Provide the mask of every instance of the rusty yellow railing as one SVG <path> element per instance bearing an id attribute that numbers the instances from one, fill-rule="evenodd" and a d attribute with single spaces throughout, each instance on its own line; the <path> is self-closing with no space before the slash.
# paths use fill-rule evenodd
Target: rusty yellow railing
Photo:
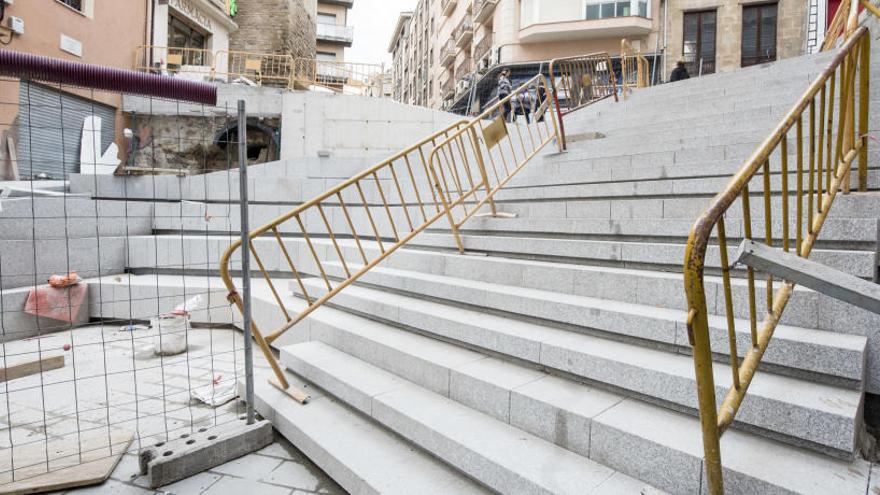
<path id="1" fill-rule="evenodd" d="M 835 15 L 827 28 L 822 46 L 820 51 L 826 51 L 834 48 L 839 40 L 851 26 L 849 25 L 857 20 L 854 16 L 853 11 L 857 9 L 859 2 L 868 11 L 880 18 L 880 8 L 869 0 L 857 0 L 854 10 L 851 0 L 842 0 Z"/>
<path id="2" fill-rule="evenodd" d="M 709 494 L 723 494 L 723 483 L 719 440 L 724 431 L 732 424 L 795 286 L 786 280 L 775 284 L 772 276 L 766 276 L 766 298 L 757 297 L 755 270 L 746 269 L 748 297 L 744 304 L 736 304 L 732 290 L 727 235 L 751 240 L 754 236 L 805 258 L 809 256 L 838 192 L 847 188 L 853 161 L 858 160 L 858 188 L 865 191 L 867 185 L 867 144 L 870 61 L 870 37 L 865 27 L 854 30 L 828 68 L 815 80 L 782 121 L 751 156 L 695 223 L 688 240 L 684 265 L 684 278 L 688 304 L 687 330 L 693 352 Z M 716 408 L 716 392 L 704 276 L 707 254 L 717 249 L 722 280 L 729 347 L 717 348 L 713 352 L 728 352 L 733 383 L 720 407 Z M 736 335 L 736 317 L 748 317 L 750 341 L 741 362 Z M 729 230 L 724 220 L 737 202 L 743 214 Z M 752 221 L 752 203 L 755 199 L 760 203 L 763 219 L 755 228 Z M 777 200 L 773 199 L 775 191 L 782 196 Z M 761 188 L 757 199 L 751 195 Z M 714 237 L 718 246 L 709 246 Z M 789 163 L 792 152 L 796 163 Z"/>
<path id="3" fill-rule="evenodd" d="M 594 102 L 613 96 L 617 101 L 617 84 L 612 62 L 608 53 L 603 52 L 580 56 L 551 59 L 549 66 L 549 77 L 562 139 L 562 149 L 567 147 L 564 129 L 564 116 Z"/>
<path id="4" fill-rule="evenodd" d="M 495 212 L 493 196 L 546 145 L 559 137 L 548 86 L 543 76 L 537 76 L 470 122 L 460 121 L 430 136 L 249 233 L 248 240 L 252 257 L 277 306 L 279 325 L 264 335 L 255 321 L 252 327 L 253 336 L 274 371 L 275 384 L 297 400 L 306 401 L 305 394 L 290 387 L 269 346 L 315 310 L 437 221 L 445 217 L 449 220 L 459 249 L 463 248 L 459 233 L 460 226 L 487 204 Z M 232 277 L 234 256 L 242 244 L 238 240 L 226 250 L 221 259 L 220 272 L 232 302 L 241 310 L 243 304 Z M 295 312 L 286 305 L 277 285 L 279 271 L 292 282 L 305 301 L 304 309 Z M 315 278 L 322 286 L 320 290 L 308 287 L 307 276 Z"/>
<path id="5" fill-rule="evenodd" d="M 620 60 L 621 70 L 621 92 L 626 99 L 633 88 L 643 88 L 649 86 L 649 62 L 641 53 L 640 49 L 634 49 L 629 41 L 625 38 L 621 40 Z"/>

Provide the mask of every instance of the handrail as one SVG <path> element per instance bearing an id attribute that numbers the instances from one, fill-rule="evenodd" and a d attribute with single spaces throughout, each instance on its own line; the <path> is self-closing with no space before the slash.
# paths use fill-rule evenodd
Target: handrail
<path id="1" fill-rule="evenodd" d="M 493 196 L 548 143 L 559 137 L 545 79 L 537 76 L 470 122 L 463 120 L 455 123 L 345 181 L 249 233 L 248 241 L 252 257 L 279 308 L 281 324 L 265 337 L 255 321 L 251 333 L 273 369 L 276 385 L 298 400 L 305 401 L 305 395 L 291 388 L 269 346 L 315 310 L 444 216 L 450 221 L 457 245 L 462 248 L 459 227 L 488 201 L 494 210 Z M 510 123 L 517 131 L 521 153 L 513 152 L 513 136 L 506 133 L 506 119 L 499 118 L 484 127 L 483 120 L 500 111 L 513 121 L 514 113 L 501 110 L 515 105 L 522 110 L 528 95 L 544 95 L 541 102 L 530 99 L 529 113 L 522 112 L 528 123 Z M 280 271 L 287 273 L 306 302 L 306 307 L 294 315 L 284 304 L 271 274 Z M 232 278 L 233 256 L 243 243 L 239 240 L 230 245 L 221 257 L 220 274 L 229 293 L 228 299 L 242 311 L 243 303 Z M 453 221 L 453 207 L 468 211 L 468 202 L 473 203 L 469 214 L 461 221 Z M 324 286 L 320 291 L 308 288 L 303 275 L 311 275 Z M 501 179 L 495 166 L 496 160 L 503 161 L 507 175 Z M 497 182 L 490 184 L 487 163 L 491 163 Z M 512 154 L 498 149 L 509 142 Z M 553 122 L 552 133 L 547 123 L 548 116 Z M 507 169 L 508 159 L 513 160 L 514 167 Z M 274 251 L 266 254 L 267 245 Z"/>
<path id="2" fill-rule="evenodd" d="M 620 60 L 621 68 L 621 92 L 626 99 L 633 87 L 638 88 L 649 87 L 649 64 L 647 60 L 641 53 L 640 49 L 636 50 L 626 38 L 621 40 Z"/>
<path id="3" fill-rule="evenodd" d="M 880 18 L 880 9 L 869 0 L 858 0 L 854 3 L 849 0 L 842 0 L 833 18 L 826 31 L 824 40 L 820 51 L 827 51 L 834 48 L 839 38 L 846 35 L 854 30 L 858 21 L 858 10 L 859 4 L 874 15 Z"/>
<path id="4" fill-rule="evenodd" d="M 559 58 L 551 60 L 549 64 L 549 77 L 560 127 L 562 150 L 567 148 L 563 117 L 568 114 L 595 102 L 613 96 L 617 102 L 617 84 L 612 61 L 607 52 L 602 52 L 585 55 Z M 560 99 L 560 94 L 564 95 L 564 99 Z"/>
<path id="5" fill-rule="evenodd" d="M 781 247 L 788 252 L 792 247 L 791 226 L 795 227 L 793 248 L 800 257 L 808 258 L 838 192 L 847 189 L 853 161 L 858 157 L 858 185 L 860 192 L 867 189 L 867 144 L 870 61 L 870 37 L 866 28 L 857 28 L 826 69 L 817 78 L 774 130 L 755 151 L 699 218 L 691 230 L 685 253 L 684 278 L 688 304 L 687 330 L 693 352 L 709 494 L 723 494 L 723 484 L 719 443 L 720 436 L 732 424 L 792 293 L 795 284 L 783 281 L 775 292 L 773 276 L 766 276 L 766 301 L 756 299 L 755 270 L 747 268 L 748 300 L 746 306 L 734 305 L 732 289 L 725 216 L 738 199 L 742 210 L 742 229 L 730 234 L 751 240 L 753 236 L 750 200 L 750 183 L 761 174 L 764 224 L 755 231 L 770 246 L 781 238 Z M 714 231 L 717 244 L 723 285 L 729 349 L 716 348 L 713 352 L 729 352 L 733 383 L 720 407 L 716 409 L 713 361 L 704 278 L 706 258 Z M 751 343 L 740 365 L 738 354 L 735 319 L 739 317 L 749 318 Z M 772 201 L 771 159 L 779 163 L 781 201 Z M 794 129 L 796 171 L 789 172 L 789 133 Z M 790 198 L 789 182 L 795 180 L 795 196 Z M 781 222 L 782 232 L 774 232 L 774 218 Z M 795 200 L 795 219 L 791 218 L 790 203 Z M 859 106 L 855 106 L 857 74 Z M 758 324 L 760 311 L 766 313 L 762 323 Z M 839 99 L 835 116 L 835 97 Z M 809 150 L 805 162 L 805 146 Z M 739 307 L 748 307 L 747 313 Z"/>

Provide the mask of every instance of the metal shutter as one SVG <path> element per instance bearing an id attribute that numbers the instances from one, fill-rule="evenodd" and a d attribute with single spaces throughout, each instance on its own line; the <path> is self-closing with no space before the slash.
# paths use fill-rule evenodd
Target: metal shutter
<path id="1" fill-rule="evenodd" d="M 63 93 L 56 89 L 23 80 L 20 85 L 19 110 L 19 140 L 17 146 L 18 151 L 19 169 L 22 178 L 27 178 L 40 173 L 45 173 L 54 179 L 67 179 L 67 174 L 80 172 L 80 146 L 84 118 L 94 114 L 102 119 L 101 153 L 113 142 L 115 135 L 115 109 L 93 101 Z"/>

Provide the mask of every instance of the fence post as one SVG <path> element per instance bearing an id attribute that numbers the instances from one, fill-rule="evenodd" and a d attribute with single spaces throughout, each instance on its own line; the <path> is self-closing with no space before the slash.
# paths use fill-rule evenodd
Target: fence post
<path id="1" fill-rule="evenodd" d="M 250 248 L 248 212 L 247 153 L 246 108 L 245 100 L 238 100 L 238 124 L 237 129 L 240 196 L 241 259 L 243 308 L 242 310 L 244 339 L 246 400 L 247 424 L 253 424 L 255 420 L 254 407 L 254 382 L 253 369 L 251 295 L 250 264 Z"/>
<path id="2" fill-rule="evenodd" d="M 861 148 L 859 153 L 858 172 L 858 189 L 861 193 L 867 191 L 868 181 L 868 127 L 870 91 L 870 63 L 871 35 L 863 37 L 860 53 L 859 68 L 860 82 L 859 86 L 860 98 L 858 139 L 861 139 Z"/>

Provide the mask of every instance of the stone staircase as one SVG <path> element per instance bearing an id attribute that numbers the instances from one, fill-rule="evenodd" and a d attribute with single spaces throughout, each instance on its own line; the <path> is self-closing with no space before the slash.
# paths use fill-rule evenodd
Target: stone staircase
<path id="1" fill-rule="evenodd" d="M 257 410 L 351 493 L 701 493 L 705 488 L 693 366 L 685 326 L 686 307 L 680 271 L 688 232 L 694 220 L 829 61 L 832 54 L 820 54 L 638 91 L 626 102 L 604 101 L 566 117 L 570 151 L 542 153 L 498 197 L 499 210 L 518 214 L 515 218 L 476 218 L 464 226 L 465 255 L 458 254 L 452 236 L 440 221 L 275 342 L 292 383 L 310 390 L 313 401 L 301 407 L 258 376 Z M 721 440 L 726 488 L 730 493 L 865 494 L 877 484 L 872 464 L 862 458 L 864 394 L 880 392 L 880 317 L 798 287 L 734 424 Z M 132 283 L 172 291 L 181 284 L 200 284 L 218 298 L 226 296 L 214 274 L 220 256 L 238 227 L 235 178 L 220 174 L 169 182 L 170 201 L 155 204 L 154 234 L 130 238 L 127 257 Z M 871 143 L 869 192 L 838 197 L 812 258 L 862 278 L 873 276 L 880 200 L 880 154 Z M 259 225 L 348 176 L 364 162 L 358 160 L 303 161 L 253 166 L 252 226 Z M 719 399 L 731 384 L 717 249 L 707 257 L 707 290 Z M 327 290 L 302 239 L 291 235 L 284 242 L 305 275 L 304 287 L 313 298 Z M 254 278 L 254 314 L 261 329 L 273 329 L 284 321 L 268 285 Z M 346 276 L 328 238 L 315 238 L 316 251 L 333 279 Z M 269 271 L 282 273 L 287 264 L 271 248 L 273 241 L 260 239 L 254 244 Z M 735 307 L 740 355 L 749 347 L 748 307 Z M 291 314 L 306 307 L 299 285 L 294 282 L 280 297 Z M 359 256 L 352 239 L 339 241 L 349 269 L 357 268 Z M 880 129 L 880 84 L 872 87 L 872 133 Z M 741 218 L 733 207 L 727 236 L 741 238 Z M 119 298 L 100 311 L 137 314 Z M 734 277 L 735 300 L 744 301 L 745 281 Z M 341 225 L 339 210 L 327 208 L 332 224 Z M 378 243 L 364 240 L 365 250 L 378 253 Z M 402 222 L 403 207 L 394 205 L 392 215 Z M 779 192 L 779 170 L 771 186 Z M 605 137 L 583 139 L 596 131 Z"/>

